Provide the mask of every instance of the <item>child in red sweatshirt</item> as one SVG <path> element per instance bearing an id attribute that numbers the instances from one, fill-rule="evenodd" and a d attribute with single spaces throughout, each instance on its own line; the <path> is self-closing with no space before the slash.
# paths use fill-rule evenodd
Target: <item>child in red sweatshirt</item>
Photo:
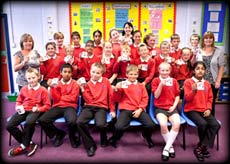
<path id="1" fill-rule="evenodd" d="M 145 110 L 148 102 L 148 95 L 145 86 L 137 81 L 139 70 L 137 66 L 135 65 L 129 65 L 126 70 L 126 72 L 127 80 L 117 83 L 116 87 L 114 87 L 114 95 L 115 99 L 118 103 L 118 107 L 120 111 L 120 114 L 115 125 L 115 131 L 112 137 L 108 141 L 112 146 L 116 148 L 116 144 L 118 140 L 122 137 L 124 132 L 129 126 L 131 120 L 137 120 L 141 122 L 143 126 L 143 130 L 142 134 L 143 136 L 146 140 L 150 149 L 152 146 L 153 148 L 154 144 L 151 138 L 152 132 L 155 126 L 149 115 L 147 114 Z"/>
<path id="2" fill-rule="evenodd" d="M 40 85 L 39 83 L 40 75 L 37 69 L 33 68 L 28 68 L 26 71 L 26 78 L 28 82 L 28 85 L 26 85 L 21 89 L 17 99 L 16 102 L 16 111 L 17 111 L 11 118 L 8 122 L 6 127 L 9 132 L 20 144 L 18 147 L 10 149 L 8 153 L 9 156 L 16 156 L 20 154 L 25 154 L 26 152 L 28 157 L 34 154 L 37 148 L 37 144 L 33 143 L 32 141 L 32 137 L 34 133 L 35 129 L 36 122 L 39 117 L 50 108 L 50 103 L 47 89 Z M 26 121 L 25 126 L 24 124 L 24 129 L 21 131 L 17 126 L 24 121 Z"/>
<path id="3" fill-rule="evenodd" d="M 55 120 L 59 118 L 64 117 L 68 126 L 69 130 L 69 137 L 71 145 L 73 148 L 77 148 L 80 144 L 80 140 L 74 135 L 77 131 L 77 124 L 76 126 L 77 114 L 76 110 L 78 103 L 77 105 L 79 94 L 79 87 L 76 81 L 72 79 L 73 67 L 68 63 L 64 63 L 61 68 L 60 73 L 63 77 L 58 81 L 51 80 L 48 84 L 50 87 L 51 98 L 53 102 L 52 107 L 51 109 L 39 118 L 39 122 L 49 138 L 51 138 L 55 137 L 53 144 L 56 147 L 60 146 L 63 142 L 63 140 L 66 134 L 66 132 L 60 129 L 59 129 L 53 124 Z"/>
<path id="4" fill-rule="evenodd" d="M 211 156 L 207 149 L 207 146 L 212 147 L 217 133 L 220 128 L 220 126 L 218 122 L 215 117 L 211 114 L 213 97 L 212 90 L 211 86 L 209 82 L 203 79 L 203 78 L 205 74 L 206 68 L 205 64 L 201 61 L 198 61 L 194 63 L 193 70 L 194 75 L 192 78 L 185 80 L 184 85 L 184 91 L 185 105 L 184 110 L 187 116 L 197 125 L 198 129 L 199 142 L 197 146 L 194 151 L 195 156 L 197 157 L 198 161 L 204 161 L 206 157 L 207 158 Z"/>
<path id="5" fill-rule="evenodd" d="M 113 119 L 116 116 L 115 111 L 115 107 L 113 101 L 112 102 L 113 91 L 112 87 L 108 79 L 102 76 L 105 71 L 105 66 L 101 63 L 95 62 L 91 67 L 91 68 L 90 72 L 91 76 L 90 80 L 86 83 L 82 83 L 80 79 L 78 81 L 83 97 L 85 101 L 83 108 L 77 121 L 77 124 L 79 132 L 82 137 L 83 143 L 87 151 L 87 155 L 90 157 L 95 155 L 96 147 L 97 149 L 96 144 L 89 132 L 87 125 L 89 121 L 93 118 L 95 118 L 96 127 L 100 130 L 101 144 L 102 147 L 105 147 L 107 142 L 106 125 L 107 125 L 106 121 L 107 113 L 110 109 L 110 113 Z"/>
<path id="6" fill-rule="evenodd" d="M 182 48 L 180 58 L 175 61 L 174 69 L 174 78 L 178 81 L 180 89 L 180 98 L 183 99 L 184 95 L 183 85 L 185 80 L 192 77 L 192 65 L 190 60 L 192 53 L 191 49 L 187 47 L 183 47 L 185 48 Z"/>
<path id="7" fill-rule="evenodd" d="M 42 78 L 41 85 L 47 88 L 50 86 L 46 83 L 54 78 L 60 78 L 60 69 L 62 65 L 64 62 L 63 58 L 57 55 L 56 52 L 56 43 L 54 42 L 47 42 L 45 47 L 46 49 L 46 55 L 41 59 L 43 59 L 41 63 L 40 61 L 40 71 L 43 77 Z"/>
<path id="8" fill-rule="evenodd" d="M 179 98 L 180 93 L 179 86 L 177 80 L 171 77 L 170 78 L 171 66 L 170 64 L 166 62 L 162 62 L 159 66 L 159 77 L 154 78 L 152 81 L 152 92 L 154 96 L 154 101 L 155 113 L 156 117 L 159 122 L 161 131 L 161 134 L 166 144 L 165 145 L 162 154 L 162 160 L 165 161 L 169 160 L 169 156 L 170 157 L 174 158 L 175 156 L 174 147 L 173 149 L 173 144 L 178 134 L 180 126 L 180 116 L 177 110 L 177 106 L 179 102 L 180 96 Z M 167 124 L 168 120 L 171 122 L 172 126 L 170 130 L 168 128 Z"/>

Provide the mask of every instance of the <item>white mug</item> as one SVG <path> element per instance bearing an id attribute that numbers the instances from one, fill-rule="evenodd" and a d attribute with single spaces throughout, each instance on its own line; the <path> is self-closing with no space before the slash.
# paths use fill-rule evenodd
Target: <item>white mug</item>
<path id="1" fill-rule="evenodd" d="M 17 111 L 19 115 L 26 113 L 25 112 L 23 105 L 18 105 L 20 106 L 16 106 L 16 111 Z"/>
<path id="2" fill-rule="evenodd" d="M 197 82 L 197 90 L 204 90 L 204 82 Z"/>
<path id="3" fill-rule="evenodd" d="M 82 77 L 78 80 L 80 80 L 80 83 L 81 85 L 86 83 L 86 81 L 84 77 Z"/>
<path id="4" fill-rule="evenodd" d="M 128 88 L 128 84 L 127 81 L 122 81 L 121 84 L 121 88 Z"/>
<path id="5" fill-rule="evenodd" d="M 51 84 L 53 86 L 57 85 L 59 80 L 58 78 L 53 78 Z"/>

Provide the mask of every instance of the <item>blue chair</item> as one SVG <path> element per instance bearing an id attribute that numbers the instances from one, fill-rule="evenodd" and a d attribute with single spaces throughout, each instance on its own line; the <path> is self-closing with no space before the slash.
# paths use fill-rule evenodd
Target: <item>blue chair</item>
<path id="1" fill-rule="evenodd" d="M 157 126 L 158 124 L 159 126 L 159 123 L 155 116 L 155 112 L 154 101 L 154 97 L 152 93 L 151 92 L 150 98 L 149 113 L 149 114 L 151 118 Z M 184 125 L 186 125 L 186 123 L 185 119 L 181 116 L 180 117 L 180 123 L 182 128 L 183 140 L 183 147 L 184 151 L 186 149 L 185 140 L 185 130 Z M 170 126 L 172 126 L 172 124 L 168 121 L 167 125 Z"/>
<path id="2" fill-rule="evenodd" d="M 186 103 L 184 98 L 183 97 L 182 104 L 181 115 L 185 120 L 187 124 L 188 125 L 192 127 L 193 127 L 197 128 L 196 124 L 190 119 L 187 117 L 185 111 L 184 113 L 184 109 L 185 103 Z M 217 134 L 217 139 L 216 137 L 217 141 L 216 139 L 217 145 L 216 149 L 219 150 L 219 131 Z M 219 120 L 217 120 L 220 125 L 221 125 L 221 121 Z"/>

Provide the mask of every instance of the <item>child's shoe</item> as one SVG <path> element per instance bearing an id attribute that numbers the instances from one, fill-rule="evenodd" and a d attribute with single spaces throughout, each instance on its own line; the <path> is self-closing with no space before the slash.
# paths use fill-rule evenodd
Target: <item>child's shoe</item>
<path id="1" fill-rule="evenodd" d="M 27 151 L 20 146 L 18 146 L 18 147 L 10 149 L 8 152 L 8 155 L 14 157 L 12 156 L 16 156 L 22 154 L 26 152 Z"/>

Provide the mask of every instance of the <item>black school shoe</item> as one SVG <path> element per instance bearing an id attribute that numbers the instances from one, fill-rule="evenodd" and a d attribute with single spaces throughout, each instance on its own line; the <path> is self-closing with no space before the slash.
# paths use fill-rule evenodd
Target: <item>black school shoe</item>
<path id="1" fill-rule="evenodd" d="M 106 140 L 102 141 L 101 142 L 101 147 L 107 147 L 108 145 L 108 141 Z"/>
<path id="2" fill-rule="evenodd" d="M 161 157 L 162 161 L 168 161 L 169 159 L 169 151 L 164 149 Z M 165 152 L 166 152 L 166 153 L 165 154 Z M 163 155 L 163 153 L 164 153 L 164 154 Z M 168 155 L 165 155 L 166 154 Z"/>
<path id="3" fill-rule="evenodd" d="M 194 149 L 194 154 L 199 162 L 203 162 L 205 160 L 204 156 L 202 152 L 202 149 L 199 145 L 198 147 Z"/>
<path id="4" fill-rule="evenodd" d="M 117 144 L 115 139 L 112 137 L 108 140 L 108 145 L 109 143 L 112 147 L 117 148 Z"/>
<path id="5" fill-rule="evenodd" d="M 201 149 L 202 153 L 205 158 L 209 158 L 211 156 L 208 150 L 207 151 L 207 147 L 205 145 L 201 145 Z"/>
<path id="6" fill-rule="evenodd" d="M 63 144 L 63 140 L 66 134 L 66 132 L 62 131 L 61 131 L 57 133 L 53 144 L 55 147 L 58 147 Z"/>
<path id="7" fill-rule="evenodd" d="M 154 143 L 151 138 L 147 139 L 149 138 L 146 138 L 147 143 L 149 148 L 153 148 L 154 147 Z"/>
<path id="8" fill-rule="evenodd" d="M 80 139 L 78 139 L 75 137 L 70 137 L 70 139 L 69 137 L 72 148 L 76 148 L 80 146 L 81 144 L 81 143 Z"/>
<path id="9" fill-rule="evenodd" d="M 95 155 L 96 147 L 97 146 L 91 146 L 91 147 L 87 149 L 87 156 L 90 157 L 94 156 Z"/>
<path id="10" fill-rule="evenodd" d="M 176 154 L 175 155 L 175 151 L 173 147 L 170 147 L 169 152 L 169 157 L 171 158 L 175 158 Z"/>

